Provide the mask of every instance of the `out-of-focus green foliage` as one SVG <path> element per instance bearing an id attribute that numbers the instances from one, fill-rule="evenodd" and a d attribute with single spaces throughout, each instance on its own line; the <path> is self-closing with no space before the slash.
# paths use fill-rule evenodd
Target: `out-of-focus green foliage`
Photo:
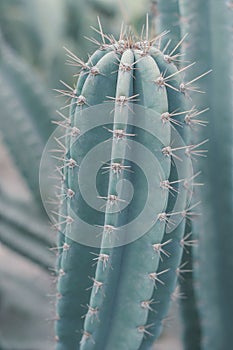
<path id="1" fill-rule="evenodd" d="M 120 26 L 119 13 L 117 6 L 114 1 L 96 0 L 0 0 L 0 29 L 1 33 L 0 58 L 0 98 L 1 104 L 0 121 L 0 128 L 1 138 L 8 149 L 14 163 L 25 180 L 31 195 L 31 200 L 26 202 L 9 196 L 7 189 L 1 190 L 0 209 L 0 226 L 1 258 L 5 260 L 1 263 L 0 292 L 0 311 L 1 345 L 4 350 L 11 350 L 15 349 L 32 350 L 49 349 L 53 341 L 52 335 L 53 321 L 48 324 L 47 318 L 54 318 L 51 309 L 45 307 L 51 302 L 45 295 L 49 288 L 48 277 L 54 264 L 55 251 L 49 251 L 54 245 L 54 236 L 43 209 L 40 196 L 39 181 L 39 171 L 40 159 L 45 145 L 54 128 L 51 121 L 56 119 L 55 112 L 60 106 L 60 100 L 56 98 L 51 88 L 60 87 L 59 78 L 69 82 L 75 70 L 69 69 L 65 65 L 65 53 L 63 46 L 74 50 L 81 57 L 86 59 L 84 53 L 92 47 L 94 51 L 93 44 L 83 36 L 97 36 L 90 26 L 96 26 L 98 16 L 109 31 L 116 29 L 116 34 Z M 14 259 L 12 264 L 8 264 L 4 254 L 6 247 Z M 38 286 L 44 281 L 44 289 Z M 36 276 L 30 273 L 36 269 Z M 33 282 L 33 278 L 37 278 L 38 283 Z M 44 338 L 43 334 L 49 336 L 52 338 Z M 48 177 L 49 173 L 43 176 Z"/>
<path id="2" fill-rule="evenodd" d="M 8 44 L 19 53 L 23 57 L 40 71 L 50 88 L 54 87 L 58 84 L 57 75 L 58 70 L 61 79 L 65 79 L 68 71 L 64 69 L 64 51 L 62 47 L 65 45 L 71 49 L 75 47 L 78 52 L 80 57 L 84 58 L 85 53 L 93 45 L 83 36 L 96 36 L 89 26 L 95 25 L 97 16 L 100 16 L 104 26 L 112 30 L 114 27 L 118 27 L 117 15 L 119 14 L 116 4 L 112 1 L 100 0 L 91 0 L 87 1 L 79 0 L 13 0 L 2 0 L 0 3 L 0 26 L 4 37 Z"/>

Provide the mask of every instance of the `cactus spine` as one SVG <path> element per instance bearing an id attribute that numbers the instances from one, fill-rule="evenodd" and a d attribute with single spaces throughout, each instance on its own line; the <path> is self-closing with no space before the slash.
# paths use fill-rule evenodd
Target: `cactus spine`
<path id="1" fill-rule="evenodd" d="M 189 207 L 188 194 L 193 181 L 189 176 L 191 152 L 200 146 L 182 144 L 173 149 L 173 143 L 177 128 L 184 138 L 190 127 L 185 121 L 185 84 L 182 79 L 182 74 L 191 64 L 179 71 L 169 57 L 163 53 L 157 45 L 159 37 L 149 41 L 147 24 L 145 38 L 141 38 L 137 41 L 130 33 L 126 34 L 121 33 L 119 40 L 104 34 L 100 25 L 99 32 L 102 38 L 99 48 L 86 64 L 68 51 L 68 55 L 81 70 L 76 89 L 65 94 L 71 98 L 71 105 L 68 130 L 66 134 L 64 161 L 61 166 L 63 181 L 62 190 L 73 194 L 65 196 L 59 214 L 60 229 L 59 240 L 57 319 L 56 325 L 57 343 L 57 350 L 79 349 L 84 350 L 148 349 L 161 332 L 163 320 L 167 313 L 171 297 L 176 285 L 178 274 L 182 272 L 180 267 L 183 249 L 185 219 L 193 216 L 193 209 Z M 103 212 L 94 209 L 85 202 L 77 178 L 82 170 L 82 161 L 91 149 L 104 143 L 110 150 L 108 162 L 102 158 L 102 166 L 96 177 L 99 196 L 106 199 L 107 203 Z M 138 217 L 147 199 L 148 192 L 153 199 L 154 213 L 151 227 L 145 232 L 143 225 L 138 224 L 143 232 L 139 238 L 127 241 L 128 236 L 132 237 L 138 227 L 134 226 L 124 232 L 124 225 Z M 79 243 L 89 232 L 82 232 L 80 221 L 75 218 L 74 214 L 91 225 L 102 226 L 98 249 L 94 244 L 92 248 Z M 105 106 L 108 99 L 115 104 L 109 114 L 109 122 L 88 130 L 90 120 L 84 115 L 94 108 L 93 118 L 102 118 L 95 106 Z M 133 184 L 134 194 L 132 199 L 123 210 L 112 211 L 109 204 L 118 201 L 126 202 L 127 191 L 120 180 L 128 180 Z M 147 179 L 138 165 L 143 158 L 146 169 L 153 169 L 153 187 Z M 173 162 L 183 156 L 183 178 L 177 178 L 178 169 Z M 174 210 L 179 191 L 181 194 L 179 211 Z M 166 232 L 167 228 L 173 225 L 177 216 L 179 220 L 171 232 Z M 74 128 L 81 134 L 74 140 L 71 135 Z M 139 128 L 136 123 L 138 113 L 143 126 Z M 149 113 L 154 117 L 148 127 Z M 91 189 L 86 184 L 85 191 L 91 194 Z M 143 145 L 143 152 L 137 147 L 137 143 Z M 118 230 L 122 241 L 118 245 Z M 89 174 L 93 171 L 89 163 Z"/>

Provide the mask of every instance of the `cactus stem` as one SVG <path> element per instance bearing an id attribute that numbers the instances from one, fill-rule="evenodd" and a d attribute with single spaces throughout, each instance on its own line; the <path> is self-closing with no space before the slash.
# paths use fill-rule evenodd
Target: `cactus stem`
<path id="1" fill-rule="evenodd" d="M 155 209 L 154 220 L 156 225 L 150 232 L 131 244 L 111 249 L 106 248 L 110 240 L 116 243 L 127 215 L 121 219 L 118 214 L 114 216 L 109 208 L 96 219 L 96 214 L 87 207 L 83 207 L 78 195 L 79 189 L 74 172 L 69 170 L 81 164 L 83 144 L 80 140 L 81 149 L 74 146 L 58 169 L 68 168 L 67 183 L 62 186 L 62 198 L 69 199 L 66 188 L 76 191 L 77 207 L 85 217 L 90 214 L 92 224 L 100 228 L 96 234 L 102 238 L 101 250 L 94 249 L 92 253 L 77 242 L 72 243 L 67 259 L 61 259 L 61 265 L 68 274 L 58 285 L 59 291 L 72 295 L 70 300 L 64 297 L 57 305 L 63 322 L 57 322 L 57 331 L 63 338 L 59 345 L 63 346 L 79 342 L 80 334 L 75 334 L 75 330 L 84 329 L 81 344 L 81 349 L 105 348 L 114 349 L 122 347 L 127 348 L 132 343 L 132 347 L 139 348 L 143 335 L 152 335 L 149 328 L 153 326 L 150 314 L 154 300 L 160 300 L 159 307 L 164 314 L 177 277 L 172 268 L 175 259 L 174 271 L 180 263 L 179 259 L 182 249 L 179 243 L 183 235 L 183 221 L 172 239 L 167 239 L 165 233 L 165 224 L 176 223 L 172 216 L 179 215 L 185 217 L 194 215 L 192 207 L 179 212 L 169 212 L 173 205 L 168 192 L 161 193 L 163 189 L 178 194 L 179 184 L 188 180 L 176 180 L 176 172 L 171 172 L 172 157 L 181 160 L 177 155 L 177 151 L 186 150 L 189 146 L 193 152 L 198 152 L 195 145 L 173 148 L 171 141 L 171 124 L 182 127 L 185 123 L 184 118 L 190 111 L 181 112 L 184 98 L 180 90 L 182 79 L 178 76 L 196 63 L 193 63 L 177 71 L 176 67 L 168 64 L 179 60 L 181 54 L 175 52 L 182 43 L 173 45 L 169 56 L 151 47 L 159 37 L 149 41 L 147 22 L 145 39 L 134 44 L 133 34 L 123 35 L 123 27 L 119 42 L 112 36 L 104 35 L 99 19 L 99 29 L 92 28 L 102 37 L 102 43 L 90 37 L 90 40 L 100 45 L 100 49 L 108 48 L 110 52 L 106 54 L 97 50 L 96 57 L 89 60 L 84 69 L 84 63 L 67 51 L 68 58 L 82 69 L 76 91 L 64 84 L 69 91 L 62 90 L 62 94 L 73 99 L 69 103 L 71 116 L 71 120 L 62 118 L 65 123 L 67 142 L 71 142 L 72 132 L 75 137 L 80 129 L 73 129 L 89 122 L 79 119 L 78 112 L 88 106 L 87 102 L 92 106 L 106 101 L 115 102 L 114 111 L 114 128 L 110 126 L 99 128 L 95 135 L 91 133 L 85 141 L 95 144 L 96 140 L 113 141 L 111 159 L 109 163 L 102 161 L 101 171 L 111 173 L 109 177 L 98 177 L 100 199 L 105 200 L 105 205 L 111 207 L 124 201 L 120 190 L 116 187 L 118 178 L 125 170 L 133 173 L 132 177 L 136 184 L 135 189 L 139 188 L 138 195 L 139 202 L 133 207 L 128 209 L 130 216 L 138 213 L 140 201 L 144 194 L 144 187 L 140 189 L 141 174 L 135 166 L 135 174 L 128 164 L 125 149 L 119 157 L 118 149 L 120 141 L 136 136 L 147 146 L 158 152 L 164 172 L 164 181 L 160 181 L 159 197 L 161 198 L 161 209 Z M 138 102 L 147 108 L 160 114 L 159 128 L 163 139 L 157 143 L 157 138 L 147 140 L 146 134 L 132 126 L 126 128 L 127 120 L 119 113 L 131 111 L 131 102 Z M 168 290 L 166 295 L 167 304 L 163 306 L 160 299 L 154 293 L 154 288 L 158 294 L 165 284 Z M 132 284 L 138 276 L 145 278 L 145 289 L 138 291 Z M 61 209 L 66 224 L 71 211 L 69 205 Z M 79 224 L 66 227 L 66 242 L 70 244 L 69 229 L 78 230 Z M 143 261 L 138 264 L 138 255 L 146 247 Z M 84 304 L 88 309 L 86 315 L 81 316 L 80 308 Z M 155 337 L 160 327 L 160 315 L 155 325 Z M 185 194 L 181 209 L 186 208 L 186 190 Z M 157 80 L 158 87 L 164 87 L 158 93 L 154 84 Z M 80 263 L 81 259 L 88 270 L 86 274 Z M 129 303 L 128 287 L 133 288 Z M 131 331 L 142 333 L 131 338 Z M 91 267 L 98 264 L 94 275 Z M 118 65 L 118 74 L 111 75 Z M 85 281 L 85 276 L 94 276 L 89 278 L 92 282 Z M 75 309 L 67 308 L 74 301 Z M 100 71 L 107 74 L 102 79 Z M 58 244 L 65 251 L 63 242 Z M 164 160 L 163 154 L 171 158 Z M 82 295 L 84 290 L 91 291 Z M 123 55 L 120 61 L 118 53 Z M 94 254 L 93 259 L 88 255 Z M 69 319 L 73 322 L 70 327 Z M 84 75 L 86 80 L 81 80 Z M 87 150 L 85 144 L 83 150 Z"/>

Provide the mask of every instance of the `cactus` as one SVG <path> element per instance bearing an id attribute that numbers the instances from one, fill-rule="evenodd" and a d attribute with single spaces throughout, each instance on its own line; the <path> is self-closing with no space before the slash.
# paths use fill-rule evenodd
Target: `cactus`
<path id="1" fill-rule="evenodd" d="M 171 30 L 167 36 L 159 36 L 155 42 L 148 43 L 148 36 L 137 39 L 129 32 L 118 41 L 97 29 L 102 39 L 100 47 L 85 64 L 82 60 L 90 42 L 98 43 L 97 33 L 86 43 L 82 34 L 88 34 L 88 25 L 92 20 L 94 12 L 105 16 L 107 27 L 117 18 L 115 3 L 107 4 L 107 0 L 70 1 L 55 0 L 35 2 L 5 0 L 0 3 L 0 25 L 4 39 L 0 38 L 1 44 L 0 70 L 1 126 L 2 136 L 36 201 L 28 203 L 17 202 L 1 193 L 0 210 L 0 242 L 44 269 L 51 267 L 53 260 L 48 248 L 53 243 L 44 217 L 35 205 L 41 204 L 38 177 L 39 162 L 45 144 L 53 129 L 51 122 L 53 105 L 49 103 L 49 95 L 30 65 L 26 64 L 10 47 L 14 49 L 38 68 L 50 86 L 57 84 L 57 70 L 63 82 L 68 74 L 59 68 L 62 58 L 57 49 L 61 42 L 67 47 L 77 47 L 81 60 L 67 50 L 68 59 L 81 68 L 80 76 L 75 90 L 67 85 L 69 91 L 61 90 L 71 105 L 69 117 L 58 123 L 65 133 L 58 142 L 65 140 L 66 154 L 56 170 L 62 176 L 61 193 L 58 198 L 61 203 L 60 209 L 53 209 L 52 215 L 58 215 L 58 244 L 52 250 L 58 252 L 57 267 L 58 272 L 57 317 L 57 349 L 106 349 L 149 349 L 160 334 L 171 300 L 181 295 L 180 304 L 183 315 L 185 349 L 219 350 L 231 347 L 232 301 L 233 282 L 229 279 L 232 269 L 232 209 L 232 99 L 232 1 L 208 0 L 164 0 L 152 1 L 156 34 Z M 191 152 L 191 156 L 204 155 L 200 147 L 205 139 L 209 139 L 207 161 L 201 165 L 204 170 L 202 177 L 206 185 L 201 192 L 196 186 L 191 190 L 193 178 L 188 165 L 189 159 L 184 158 L 181 166 L 184 177 L 177 174 L 176 157 Z M 84 156 L 103 143 L 109 154 L 109 159 L 105 160 L 103 152 L 96 178 L 98 193 L 94 192 L 89 180 L 95 172 L 89 163 L 84 194 L 78 177 L 82 175 Z M 147 193 L 155 198 L 151 206 L 154 210 L 153 226 L 143 234 L 145 222 L 132 226 L 140 235 L 131 241 L 121 242 L 122 238 L 134 235 L 133 229 L 121 227 L 139 216 L 140 210 L 147 201 Z M 125 4 L 122 8 L 126 22 L 141 25 L 141 16 Z M 90 231 L 83 228 L 77 217 L 92 225 L 98 232 L 94 233 L 98 244 L 83 244 Z M 192 209 L 201 198 L 203 216 L 196 222 L 189 221 L 197 209 Z M 143 172 L 144 167 L 154 174 L 154 186 L 150 187 Z M 185 148 L 173 150 L 177 131 L 185 142 L 177 145 Z M 199 82 L 194 77 L 201 78 L 212 67 L 214 74 Z M 85 194 L 98 204 L 94 208 L 86 202 Z M 52 29 L 45 25 L 52 13 L 54 17 Z M 5 281 L 8 286 L 8 274 L 1 282 L 1 297 Z M 174 226 L 174 220 L 183 215 L 183 221 Z M 134 189 L 133 198 L 127 186 L 129 181 Z M 88 131 L 94 119 L 100 123 Z M 197 251 L 194 246 L 199 236 L 200 247 Z M 138 144 L 145 146 L 143 153 L 136 148 Z M 206 91 L 206 94 L 193 94 L 194 90 Z M 206 119 L 210 122 L 209 128 L 198 128 L 207 124 Z M 199 63 L 186 70 L 194 60 Z M 177 201 L 182 205 L 177 211 L 175 207 Z M 14 276 L 21 276 L 14 266 Z M 180 285 L 180 293 L 176 291 L 177 280 Z M 220 176 L 216 171 L 216 167 L 223 170 Z M 2 338 L 0 347 L 7 348 Z M 183 75 L 189 84 L 182 84 Z M 47 171 L 42 175 L 45 180 L 48 176 Z M 138 126 L 138 113 L 142 117 Z M 194 161 L 195 174 L 199 174 Z M 209 118 L 202 116 L 204 110 Z M 11 350 L 16 345 L 9 343 Z M 188 186 L 184 178 L 190 179 Z M 29 278 L 23 274 L 24 282 Z M 200 106 L 200 112 L 193 106 Z M 108 112 L 109 120 L 104 119 Z M 125 159 L 121 164 L 118 158 Z"/>
<path id="2" fill-rule="evenodd" d="M 61 90 L 62 94 L 70 98 L 70 113 L 67 126 L 62 121 L 60 126 L 66 130 L 63 160 L 60 165 L 62 173 L 62 203 L 58 216 L 59 233 L 58 246 L 58 287 L 56 331 L 57 349 L 62 350 L 79 348 L 83 350 L 112 349 L 148 349 L 152 343 L 161 333 L 163 319 L 166 317 L 171 298 L 176 286 L 178 275 L 186 271 L 181 264 L 185 238 L 184 231 L 186 218 L 193 218 L 195 211 L 196 203 L 189 207 L 189 193 L 192 186 L 191 159 L 192 155 L 200 155 L 204 151 L 199 149 L 203 143 L 172 146 L 177 133 L 188 140 L 190 111 L 185 110 L 186 83 L 182 79 L 182 73 L 192 67 L 192 63 L 179 70 L 175 67 L 172 57 L 160 51 L 160 36 L 149 41 L 147 23 L 145 38 L 135 39 L 131 33 L 121 34 L 119 40 L 104 34 L 100 23 L 99 31 L 102 41 L 99 48 L 86 64 L 68 50 L 68 55 L 81 69 L 76 88 L 67 91 Z M 103 143 L 109 152 L 107 161 L 102 154 L 96 178 L 99 197 L 107 202 L 103 212 L 86 204 L 78 177 L 85 167 L 81 165 L 89 151 Z M 153 200 L 150 204 L 153 209 L 151 227 L 145 230 L 146 222 L 137 221 L 137 225 L 127 226 L 127 223 L 138 217 L 143 205 L 147 200 L 148 191 Z M 146 170 L 149 165 L 153 171 L 154 186 L 147 183 L 139 166 L 143 160 Z M 120 181 L 124 179 L 130 181 L 134 189 L 133 199 L 127 202 L 128 191 Z M 99 226 L 99 231 L 87 242 L 92 229 L 83 229 L 82 220 L 87 222 L 92 227 Z M 84 190 L 94 201 L 94 190 L 85 178 Z M 173 163 L 183 157 L 182 178 L 178 178 L 179 170 Z M 127 204 L 125 208 L 112 211 L 112 207 L 120 205 L 122 201 Z M 95 170 L 89 162 L 86 170 L 90 176 Z M 181 192 L 179 211 L 175 210 L 178 198 Z M 139 113 L 142 127 L 138 127 L 136 121 Z M 94 118 L 97 124 L 88 131 Z M 136 238 L 134 234 L 138 229 L 142 231 Z M 136 145 L 143 144 L 143 153 Z M 149 157 L 148 150 L 153 154 L 154 159 Z M 171 232 L 167 231 L 174 223 L 174 227 Z M 103 115 L 109 116 L 103 123 Z"/>
<path id="3" fill-rule="evenodd" d="M 179 1 L 177 0 L 173 0 L 169 2 L 169 7 L 166 1 L 158 0 L 160 1 L 154 1 L 158 3 L 157 4 L 158 11 L 157 28 L 158 32 L 164 32 L 169 31 L 169 39 L 174 47 L 178 44 L 181 38 L 181 31 L 179 23 L 180 19 L 179 5 Z"/>
<path id="4" fill-rule="evenodd" d="M 202 215 L 198 224 L 193 226 L 193 233 L 199 237 L 199 249 L 194 254 L 195 267 L 194 280 L 194 286 L 197 296 L 202 328 L 202 348 L 206 350 L 231 348 L 232 338 L 232 326 L 233 304 L 232 300 L 233 286 L 231 275 L 233 266 L 233 262 L 231 253 L 233 245 L 232 235 L 233 219 L 229 213 L 233 213 L 232 194 L 233 187 L 232 178 L 232 84 L 231 78 L 232 70 L 232 1 L 198 1 L 180 0 L 182 31 L 190 33 L 184 43 L 183 51 L 185 55 L 184 60 L 192 60 L 195 56 L 204 69 L 213 68 L 213 73 L 204 81 L 200 82 L 199 86 L 200 90 L 205 90 L 206 94 L 194 96 L 192 103 L 205 107 L 210 107 L 208 128 L 203 128 L 198 136 L 209 138 L 208 157 L 202 166 L 205 186 L 201 192 L 196 194 L 202 201 Z M 192 79 L 191 72 L 187 72 L 188 78 Z M 194 71 L 199 75 L 198 66 Z M 198 138 L 193 135 L 195 142 Z M 215 170 L 220 168 L 220 172 Z"/>

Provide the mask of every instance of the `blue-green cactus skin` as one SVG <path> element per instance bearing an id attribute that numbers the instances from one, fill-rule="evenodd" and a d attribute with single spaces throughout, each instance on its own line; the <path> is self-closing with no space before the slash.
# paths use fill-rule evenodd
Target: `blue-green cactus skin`
<path id="1" fill-rule="evenodd" d="M 206 350 L 213 350 L 229 348 L 232 342 L 232 327 L 233 303 L 232 299 L 233 287 L 233 280 L 228 276 L 232 273 L 233 263 L 231 253 L 233 245 L 232 233 L 233 217 L 228 214 L 233 212 L 232 192 L 233 188 L 232 173 L 232 84 L 231 76 L 232 68 L 232 1 L 227 2 L 217 0 L 209 1 L 196 1 L 180 0 L 182 31 L 190 33 L 184 44 L 183 51 L 185 55 L 184 60 L 197 60 L 200 64 L 187 74 L 187 78 L 191 80 L 194 74 L 198 75 L 211 68 L 214 72 L 205 79 L 197 83 L 198 88 L 207 93 L 194 96 L 192 101 L 193 105 L 198 105 L 202 108 L 211 107 L 207 115 L 209 123 L 208 128 L 201 128 L 198 138 L 209 139 L 208 146 L 208 156 L 201 166 L 203 170 L 203 181 L 206 185 L 198 195 L 202 202 L 201 209 L 202 215 L 198 223 L 193 226 L 193 234 L 199 237 L 199 249 L 194 255 L 195 264 L 194 281 L 195 290 L 197 295 L 202 328 L 202 348 Z M 197 141 L 197 136 L 193 135 L 193 142 Z"/>
<path id="2" fill-rule="evenodd" d="M 59 241 L 60 247 L 59 257 L 57 315 L 58 319 L 56 323 L 57 349 L 62 350 L 74 349 L 87 350 L 127 350 L 148 349 L 161 332 L 163 320 L 167 314 L 171 298 L 177 283 L 177 272 L 181 262 L 183 250 L 182 240 L 184 236 L 185 216 L 182 213 L 181 221 L 171 233 L 166 233 L 166 220 L 156 218 L 150 230 L 133 242 L 117 247 L 117 239 L 111 243 L 116 247 L 108 247 L 109 236 L 103 232 L 100 248 L 91 248 L 74 241 L 73 237 L 83 236 L 76 222 L 66 222 L 61 224 Z M 185 95 L 179 90 L 183 79 L 172 61 L 168 62 L 167 57 L 150 43 L 142 42 L 134 43 L 131 38 L 122 38 L 119 42 L 114 40 L 108 45 L 104 43 L 102 50 L 96 52 L 88 64 L 94 66 L 98 73 L 94 75 L 90 69 L 82 69 L 73 101 L 75 107 L 71 107 L 70 118 L 71 127 L 86 129 L 88 121 L 83 114 L 88 107 L 104 104 L 109 95 L 116 100 L 112 116 L 114 124 L 110 123 L 114 132 L 126 125 L 126 132 L 133 136 L 134 140 L 143 145 L 155 155 L 168 181 L 177 179 L 177 171 L 171 160 L 171 156 L 165 157 L 162 151 L 164 145 L 170 145 L 177 129 L 184 140 L 189 130 L 184 122 Z M 106 206 L 105 212 L 99 212 L 87 205 L 81 195 L 77 178 L 77 170 L 64 167 L 65 176 L 63 189 L 72 189 L 74 194 L 63 202 L 60 210 L 61 218 L 72 218 L 73 212 L 93 225 L 120 227 L 138 215 L 147 190 L 147 186 L 143 175 L 136 165 L 132 164 L 133 172 L 121 172 L 118 178 L 112 170 L 106 174 L 98 173 L 96 182 L 100 196 L 107 197 L 116 194 L 121 198 L 123 187 L 116 187 L 119 179 L 128 179 L 134 186 L 134 199 L 125 210 L 112 213 Z M 109 133 L 101 126 L 90 131 L 72 142 L 69 131 L 66 135 L 66 146 L 69 150 L 66 160 L 71 158 L 80 165 L 86 153 L 96 145 L 109 139 Z M 135 96 L 135 101 L 131 106 L 135 111 L 142 107 L 155 115 L 157 122 L 151 125 L 151 135 L 127 122 L 131 110 L 118 103 L 120 95 L 130 101 L 130 97 Z M 111 165 L 120 157 L 124 159 L 127 152 L 139 159 L 143 154 L 137 153 L 125 143 L 121 144 L 111 140 Z M 161 191 L 160 195 L 156 194 L 157 201 L 165 213 L 171 213 L 178 195 L 169 195 L 169 191 Z M 182 112 L 175 116 L 178 123 L 174 129 L 171 121 L 165 122 L 162 117 L 165 112 L 173 113 L 176 111 Z M 181 207 L 186 211 L 189 204 L 187 190 L 181 185 L 182 192 Z M 161 259 L 160 244 L 168 242 L 166 249 L 169 253 Z M 152 312 L 151 299 L 161 302 L 155 308 L 157 313 Z M 85 97 L 84 103 L 77 103 L 79 96 Z M 161 186 L 159 172 L 157 178 L 157 187 Z M 152 135 L 157 131 L 160 141 Z M 93 254 L 98 257 L 93 265 Z M 161 282 L 156 279 L 161 274 Z M 130 68 L 125 71 L 122 67 Z"/>

